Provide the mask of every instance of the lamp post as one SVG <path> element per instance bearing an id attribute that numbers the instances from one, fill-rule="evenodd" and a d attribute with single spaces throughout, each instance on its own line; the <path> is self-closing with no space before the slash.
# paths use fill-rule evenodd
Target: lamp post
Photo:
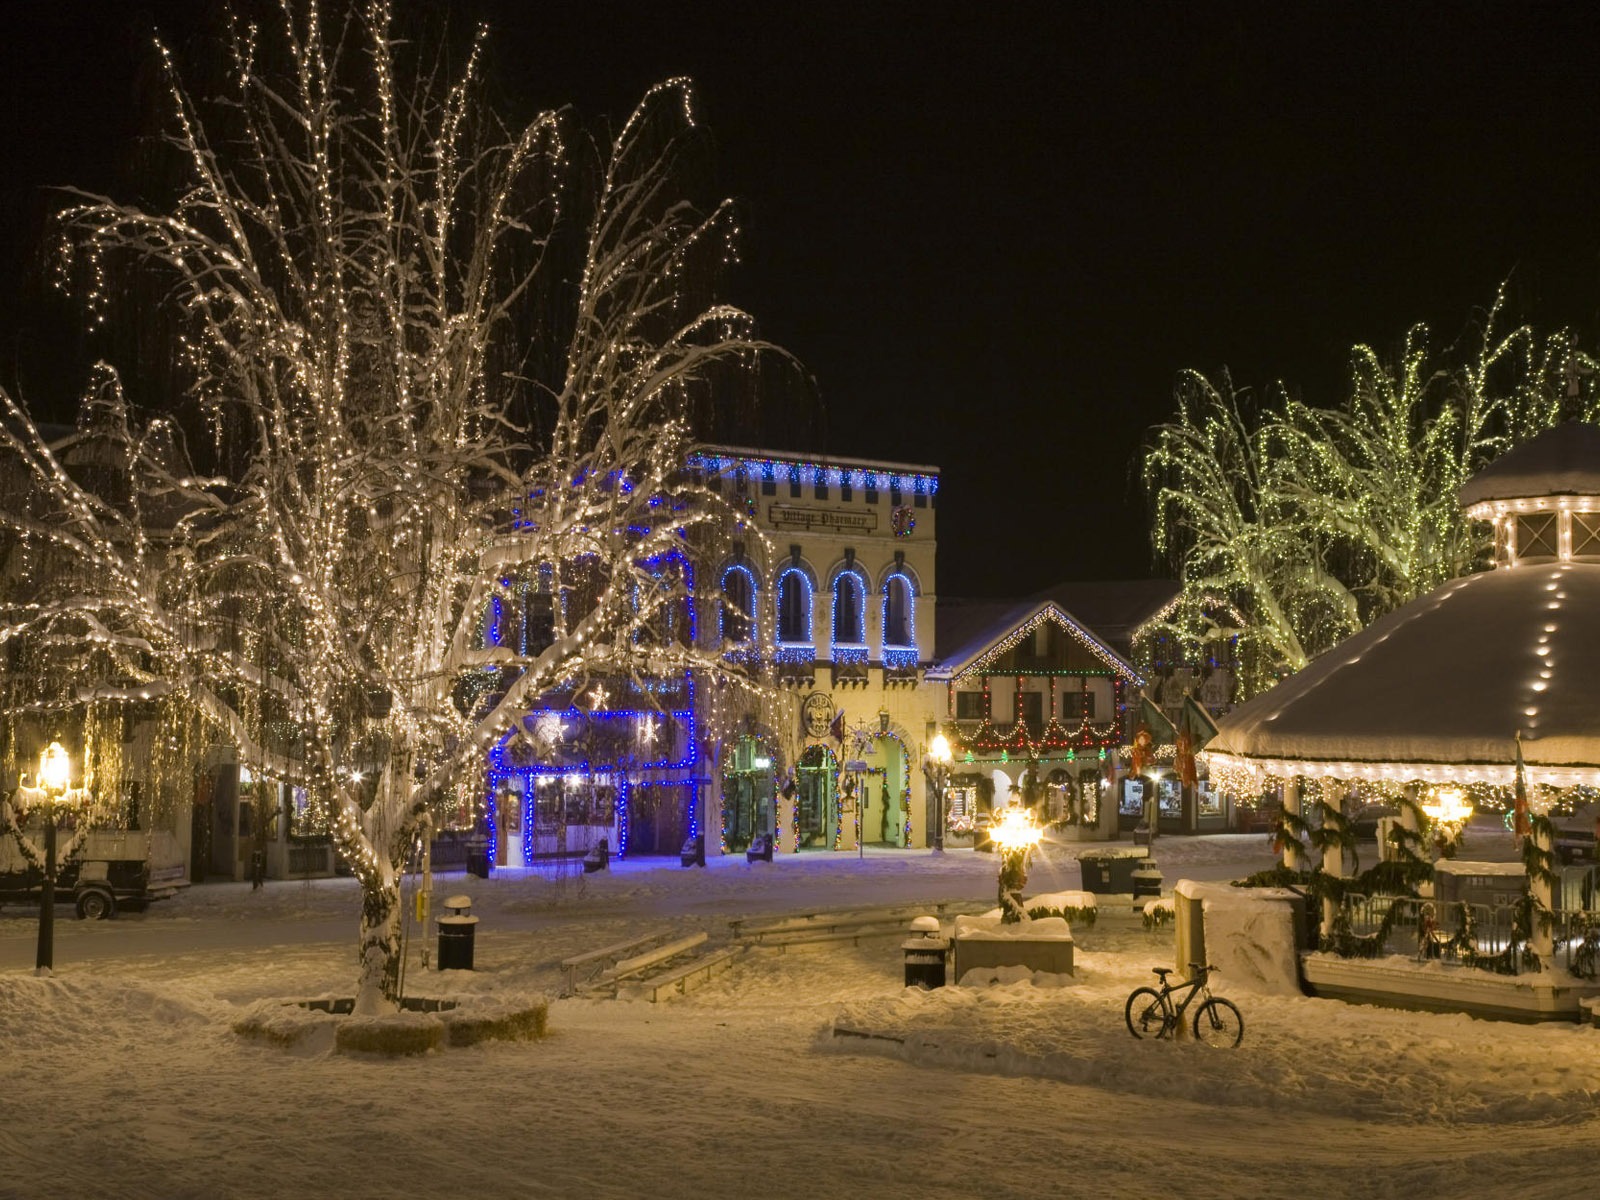
<path id="1" fill-rule="evenodd" d="M 35 975 L 50 976 L 53 965 L 53 929 L 55 881 L 57 872 L 56 843 L 58 808 L 67 793 L 70 780 L 70 761 L 66 751 L 58 741 L 52 741 L 41 755 L 37 784 L 46 797 L 44 807 L 45 822 L 44 831 L 45 866 L 41 890 L 39 927 Z"/>
<path id="2" fill-rule="evenodd" d="M 929 745 L 924 766 L 926 776 L 934 791 L 933 839 L 932 848 L 935 853 L 944 853 L 945 807 L 945 798 L 953 756 L 949 742 L 942 731 L 936 732 Z"/>

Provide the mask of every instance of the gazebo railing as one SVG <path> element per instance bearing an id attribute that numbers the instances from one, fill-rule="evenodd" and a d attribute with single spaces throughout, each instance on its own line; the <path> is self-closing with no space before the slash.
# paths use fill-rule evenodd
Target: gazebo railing
<path id="1" fill-rule="evenodd" d="M 1355 894 L 1345 897 L 1343 926 L 1328 949 L 1345 957 L 1411 956 L 1511 975 L 1525 973 L 1515 905 L 1456 902 L 1441 904 L 1435 901 L 1403 897 Z M 1600 978 L 1600 909 L 1556 910 L 1551 931 L 1556 962 L 1575 977 L 1591 979 Z"/>
<path id="2" fill-rule="evenodd" d="M 1352 894 L 1344 898 L 1342 926 L 1329 949 L 1345 957 L 1411 956 L 1421 960 L 1441 961 L 1503 974 L 1519 974 L 1522 968 L 1521 942 L 1517 939 L 1515 906 L 1507 905 L 1472 904 L 1464 902 L 1446 903 L 1408 897 Z"/>

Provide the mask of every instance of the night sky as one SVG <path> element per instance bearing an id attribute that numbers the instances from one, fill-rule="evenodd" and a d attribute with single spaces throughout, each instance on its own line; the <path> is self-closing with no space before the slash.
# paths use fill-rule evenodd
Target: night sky
<path id="1" fill-rule="evenodd" d="M 1349 345 L 1361 339 L 1386 349 L 1420 319 L 1448 344 L 1509 274 L 1521 318 L 1578 328 L 1593 350 L 1600 302 L 1600 5 L 1323 5 L 623 4 L 456 0 L 451 13 L 489 19 L 502 90 L 529 109 L 571 103 L 586 117 L 621 119 L 653 80 L 689 73 L 717 142 L 720 189 L 743 202 L 745 259 L 729 291 L 815 374 L 822 413 L 769 412 L 766 438 L 777 448 L 935 464 L 941 469 L 939 592 L 1019 595 L 1061 580 L 1144 576 L 1154 570 L 1136 465 L 1143 432 L 1168 414 L 1177 371 L 1229 367 L 1241 385 L 1284 380 L 1315 404 L 1338 400 Z M 131 194 L 137 136 L 148 118 L 137 79 L 150 71 L 149 28 L 192 36 L 209 0 L 122 4 L 107 0 L 15 0 L 0 8 L 0 380 L 49 413 L 70 402 L 87 365 L 59 307 L 40 297 L 36 246 L 53 183 Z"/>

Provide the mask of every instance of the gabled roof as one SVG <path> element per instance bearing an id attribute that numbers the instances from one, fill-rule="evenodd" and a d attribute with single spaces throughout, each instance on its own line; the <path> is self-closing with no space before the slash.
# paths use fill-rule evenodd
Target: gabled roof
<path id="1" fill-rule="evenodd" d="M 935 677 L 948 677 L 961 672 L 1049 608 L 1054 609 L 1060 624 L 1080 637 L 1091 650 L 1116 660 L 1108 663 L 1136 682 L 1144 682 L 1129 664 L 1133 632 L 1171 604 L 1179 596 L 1179 584 L 1169 580 L 1136 580 L 1062 583 L 1020 600 L 970 600 L 940 596 L 936 610 Z"/>
<path id="2" fill-rule="evenodd" d="M 1107 640 L 1083 620 L 1046 594 L 1020 601 L 969 601 L 940 599 L 936 616 L 936 662 L 929 672 L 929 678 L 952 679 L 1009 650 L 1020 635 L 1046 620 L 1055 622 L 1113 670 L 1139 686 L 1145 680 Z M 1140 621 L 1128 622 L 1126 616 L 1119 616 L 1113 627 L 1130 632 Z M 1114 587 L 1118 585 L 1062 585 L 1066 587 Z"/>

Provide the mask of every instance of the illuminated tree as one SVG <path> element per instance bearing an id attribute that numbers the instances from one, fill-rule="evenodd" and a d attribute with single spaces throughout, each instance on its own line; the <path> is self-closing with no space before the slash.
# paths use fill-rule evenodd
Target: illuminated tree
<path id="1" fill-rule="evenodd" d="M 122 698 L 157 694 L 201 717 L 261 773 L 305 785 L 362 885 L 358 1009 L 378 1012 L 398 994 L 400 874 L 429 812 L 482 780 L 484 753 L 541 695 L 598 678 L 637 678 L 725 665 L 684 636 L 690 559 L 722 538 L 728 511 L 683 471 L 694 408 L 753 368 L 764 347 L 743 312 L 709 303 L 708 282 L 729 253 L 730 209 L 696 207 L 682 181 L 701 146 L 686 80 L 654 87 L 610 144 L 594 145 L 557 112 L 508 129 L 483 98 L 481 31 L 458 74 L 393 31 L 387 0 L 323 9 L 307 0 L 286 4 L 272 34 L 229 20 L 229 94 L 203 117 L 163 47 L 184 186 L 171 207 L 140 207 L 84 195 L 60 216 L 62 284 L 82 292 L 96 321 L 117 313 L 131 281 L 159 287 L 184 387 L 183 401 L 155 418 L 137 413 L 105 370 L 86 404 L 102 461 L 116 463 L 117 494 L 80 481 L 15 402 L 0 443 L 32 482 L 32 498 L 0 519 L 63 565 L 7 604 L 7 636 L 63 647 L 93 644 Z M 534 640 L 494 637 L 491 612 L 539 594 L 548 623 Z"/>
<path id="2" fill-rule="evenodd" d="M 1424 326 L 1411 328 L 1393 364 L 1364 344 L 1352 349 L 1349 393 L 1338 409 L 1319 409 L 1277 393 L 1258 411 L 1240 402 L 1225 374 L 1218 386 L 1192 371 L 1179 378 L 1177 420 L 1154 430 L 1143 468 L 1154 514 L 1153 546 L 1178 572 L 1184 591 L 1168 629 L 1187 640 L 1237 639 L 1242 695 L 1257 693 L 1367 623 L 1475 567 L 1488 545 L 1465 518 L 1457 499 L 1460 486 L 1494 456 L 1555 421 L 1562 411 L 1563 385 L 1587 360 L 1573 354 L 1566 333 L 1544 338 L 1525 325 L 1502 335 L 1503 289 L 1464 349 L 1434 355 Z"/>

